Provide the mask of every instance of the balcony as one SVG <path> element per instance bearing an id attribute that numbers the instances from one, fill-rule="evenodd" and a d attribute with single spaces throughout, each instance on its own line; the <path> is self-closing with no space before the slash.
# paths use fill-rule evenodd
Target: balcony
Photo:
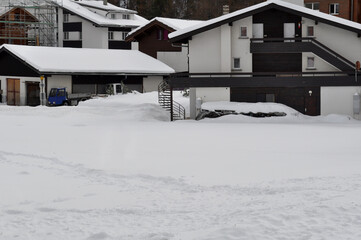
<path id="1" fill-rule="evenodd" d="M 333 50 L 324 45 L 313 38 L 251 38 L 250 51 L 252 53 L 296 53 L 311 52 L 318 56 L 330 64 L 342 71 L 345 72 L 354 70 L 354 63 L 353 63 Z"/>

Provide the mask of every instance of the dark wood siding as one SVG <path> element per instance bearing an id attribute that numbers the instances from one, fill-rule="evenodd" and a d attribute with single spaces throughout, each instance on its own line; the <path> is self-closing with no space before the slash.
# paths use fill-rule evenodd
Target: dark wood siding
<path id="1" fill-rule="evenodd" d="M 70 23 L 63 23 L 63 31 L 66 32 L 82 32 L 82 23 L 80 22 L 72 22 Z"/>
<path id="2" fill-rule="evenodd" d="M 157 53 L 158 51 L 167 52 L 179 52 L 181 51 L 181 47 L 174 47 L 169 40 L 161 39 L 163 40 L 158 40 L 158 30 L 162 30 L 162 31 L 166 30 L 166 29 L 159 26 L 153 26 L 145 31 L 143 34 L 139 34 L 136 38 L 136 39 L 139 43 L 139 50 L 144 53 L 149 55 L 155 58 L 157 57 Z M 171 33 L 171 31 L 168 32 Z"/>
<path id="3" fill-rule="evenodd" d="M 293 15 L 289 13 L 277 10 L 278 9 L 271 9 L 254 15 L 253 18 L 253 23 L 263 23 L 264 25 L 264 34 L 267 35 L 267 38 L 282 38 L 284 35 L 284 31 L 283 24 L 286 23 L 295 23 L 295 31 L 296 37 L 301 37 L 302 35 L 302 27 L 301 20 L 302 20 L 301 16 Z"/>
<path id="4" fill-rule="evenodd" d="M 284 53 L 268 54 L 264 54 L 261 53 L 257 54 L 253 54 L 253 72 L 302 72 L 302 53 Z"/>
<path id="5" fill-rule="evenodd" d="M 82 42 L 81 40 L 75 41 L 77 40 L 73 41 L 65 40 L 67 41 L 63 41 L 63 47 L 78 48 L 82 48 Z"/>
<path id="6" fill-rule="evenodd" d="M 35 77 L 39 77 L 39 75 L 36 71 L 29 67 L 27 65 L 5 51 L 1 51 L 3 52 L 0 52 L 0 75 L 5 76 L 20 76 Z"/>
<path id="7" fill-rule="evenodd" d="M 238 102 L 249 102 L 253 103 L 260 102 L 265 102 L 266 98 L 266 94 L 274 94 L 275 98 L 275 102 L 284 104 L 304 114 L 315 116 L 320 114 L 320 87 L 306 87 L 304 88 L 231 88 L 231 101 Z"/>
<path id="8" fill-rule="evenodd" d="M 263 12 L 258 13 L 253 16 L 253 23 L 264 23 L 264 32 L 265 38 L 284 38 L 284 23 L 295 23 L 295 37 L 302 37 L 302 30 L 301 17 L 296 15 L 292 15 L 292 14 L 275 9 L 270 9 Z M 278 53 L 276 54 L 253 54 L 253 72 L 302 72 L 302 54 L 290 53 Z"/>
<path id="9" fill-rule="evenodd" d="M 131 44 L 130 42 L 120 41 L 108 41 L 109 47 L 109 49 L 129 49 L 127 50 L 131 49 Z"/>

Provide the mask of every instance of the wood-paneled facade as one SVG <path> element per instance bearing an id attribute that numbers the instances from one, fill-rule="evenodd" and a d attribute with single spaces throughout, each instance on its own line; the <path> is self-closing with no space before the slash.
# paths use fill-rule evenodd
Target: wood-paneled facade
<path id="1" fill-rule="evenodd" d="M 148 26 L 132 34 L 125 39 L 128 41 L 137 41 L 139 44 L 139 50 L 144 53 L 157 59 L 157 52 L 161 51 L 162 52 L 180 52 L 182 48 L 173 46 L 169 40 L 168 35 L 176 30 L 156 20 L 147 25 Z"/>

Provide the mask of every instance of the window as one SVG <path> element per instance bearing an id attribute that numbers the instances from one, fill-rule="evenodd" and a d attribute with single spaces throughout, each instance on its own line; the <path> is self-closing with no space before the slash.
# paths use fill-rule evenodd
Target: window
<path id="1" fill-rule="evenodd" d="M 247 27 L 240 27 L 240 38 L 246 38 L 247 36 Z"/>
<path id="2" fill-rule="evenodd" d="M 124 19 L 130 19 L 130 15 L 128 14 L 123 14 L 122 17 Z"/>
<path id="3" fill-rule="evenodd" d="M 128 34 L 128 32 L 122 32 L 122 40 L 125 40 Z"/>
<path id="4" fill-rule="evenodd" d="M 69 22 L 69 14 L 64 14 L 63 17 L 63 22 Z"/>
<path id="5" fill-rule="evenodd" d="M 110 13 L 110 18 L 112 19 L 116 19 L 116 14 L 112 13 L 111 15 Z"/>
<path id="6" fill-rule="evenodd" d="M 331 3 L 329 6 L 329 13 L 333 15 L 338 15 L 339 13 L 339 4 L 337 3 Z"/>
<path id="7" fill-rule="evenodd" d="M 240 58 L 234 58 L 233 61 L 233 68 L 236 69 L 240 69 Z"/>
<path id="8" fill-rule="evenodd" d="M 82 32 L 79 32 L 79 40 L 82 40 Z"/>
<path id="9" fill-rule="evenodd" d="M 315 61 L 314 57 L 307 57 L 307 69 L 315 69 Z"/>
<path id="10" fill-rule="evenodd" d="M 108 33 L 108 40 L 114 40 L 114 32 L 110 31 Z"/>
<path id="11" fill-rule="evenodd" d="M 64 32 L 64 40 L 69 40 L 69 32 Z"/>
<path id="12" fill-rule="evenodd" d="M 169 33 L 168 30 L 164 29 L 163 34 L 163 40 L 168 40 L 169 38 L 168 37 Z"/>
<path id="13" fill-rule="evenodd" d="M 162 29 L 158 29 L 157 35 L 157 39 L 160 40 L 164 39 L 163 38 L 163 30 Z"/>
<path id="14" fill-rule="evenodd" d="M 305 7 L 308 8 L 315 10 L 318 10 L 319 12 L 319 2 L 316 2 L 312 3 L 305 3 Z"/>
<path id="15" fill-rule="evenodd" d="M 307 29 L 307 36 L 309 37 L 313 37 L 314 35 L 314 26 L 308 26 Z"/>
<path id="16" fill-rule="evenodd" d="M 65 95 L 65 89 L 59 89 L 58 93 L 58 97 L 64 97 Z"/>

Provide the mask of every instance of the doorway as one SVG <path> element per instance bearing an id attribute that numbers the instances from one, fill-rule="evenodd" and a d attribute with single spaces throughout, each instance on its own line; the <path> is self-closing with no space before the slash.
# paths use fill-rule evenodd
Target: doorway
<path id="1" fill-rule="evenodd" d="M 284 23 L 284 38 L 295 38 L 295 23 Z M 283 42 L 294 42 L 294 40 L 286 40 Z"/>
<path id="2" fill-rule="evenodd" d="M 263 39 L 264 37 L 264 24 L 262 23 L 254 23 L 253 26 L 253 38 L 259 38 Z M 260 40 L 261 41 L 254 41 L 257 42 L 264 42 Z"/>
<path id="3" fill-rule="evenodd" d="M 27 103 L 25 103 L 29 106 L 36 106 L 40 105 L 40 87 L 38 82 L 27 82 L 26 85 L 26 99 Z"/>
<path id="4" fill-rule="evenodd" d="M 20 79 L 7 79 L 7 105 L 18 106 L 20 106 Z"/>

